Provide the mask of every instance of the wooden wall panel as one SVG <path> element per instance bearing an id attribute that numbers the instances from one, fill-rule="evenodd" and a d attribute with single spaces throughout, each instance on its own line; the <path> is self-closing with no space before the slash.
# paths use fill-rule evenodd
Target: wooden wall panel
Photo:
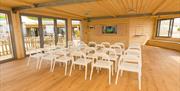
<path id="1" fill-rule="evenodd" d="M 88 29 L 88 33 L 85 35 L 88 36 L 88 42 L 91 41 L 100 42 L 107 41 L 112 43 L 117 42 L 123 42 L 127 45 L 129 45 L 129 43 L 138 43 L 145 44 L 147 41 L 148 40 L 152 38 L 153 26 L 153 19 L 150 17 L 142 17 L 144 18 L 139 18 L 121 19 L 109 19 L 99 20 L 93 21 L 88 23 L 88 26 L 95 26 L 95 29 L 93 30 Z M 117 25 L 117 34 L 102 34 L 102 26 L 105 25 Z M 143 28 L 143 34 L 141 35 L 134 35 L 136 34 L 135 32 L 139 30 L 135 28 L 138 26 L 142 26 Z"/>

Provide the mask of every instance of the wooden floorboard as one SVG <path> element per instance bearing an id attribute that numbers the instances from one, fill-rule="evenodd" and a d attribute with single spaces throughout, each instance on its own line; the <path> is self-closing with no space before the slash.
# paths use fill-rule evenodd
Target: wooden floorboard
<path id="1" fill-rule="evenodd" d="M 114 84 L 115 80 L 115 75 L 113 76 L 111 85 L 108 85 L 108 73 L 106 70 L 102 70 L 99 74 L 96 72 L 94 72 L 93 77 L 91 81 L 89 79 L 90 70 L 88 70 L 88 80 L 84 80 L 84 70 L 78 70 L 78 68 L 72 72 L 72 76 L 64 76 L 64 68 L 57 65 L 55 69 L 55 72 L 49 72 L 49 67 L 47 64 L 43 64 L 43 67 L 39 71 L 35 69 L 35 63 L 30 63 L 32 64 L 28 67 L 27 68 L 25 59 L 21 59 L 23 60 L 18 60 L 6 63 L 0 64 L 0 91 L 138 91 L 138 82 L 137 75 L 138 74 L 134 73 L 125 72 L 122 77 L 119 78 L 118 83 L 117 85 Z M 142 51 L 143 57 L 142 80 L 142 91 L 180 91 L 180 52 L 175 51 L 156 47 L 148 46 L 144 46 Z"/>

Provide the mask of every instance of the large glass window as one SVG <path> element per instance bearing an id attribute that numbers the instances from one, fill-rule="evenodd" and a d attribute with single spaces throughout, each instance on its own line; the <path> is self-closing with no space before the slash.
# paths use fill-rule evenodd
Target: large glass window
<path id="1" fill-rule="evenodd" d="M 13 52 L 12 45 L 11 36 L 10 25 L 8 19 L 8 15 L 5 13 L 1 13 L 0 11 L 0 61 L 12 58 L 14 57 Z"/>
<path id="2" fill-rule="evenodd" d="M 81 28 L 80 30 L 81 24 L 82 23 L 78 20 L 72 20 L 72 38 L 75 45 L 77 45 L 80 40 L 80 32 Z"/>
<path id="3" fill-rule="evenodd" d="M 180 38 L 180 18 L 172 18 L 170 19 L 163 19 L 158 21 L 157 36 L 160 37 L 167 37 L 176 38 Z"/>
<path id="4" fill-rule="evenodd" d="M 67 32 L 66 27 L 66 21 L 65 20 L 57 19 L 57 30 L 58 40 L 57 45 L 59 45 L 63 44 L 63 46 L 66 46 L 66 41 L 67 35 L 66 37 Z"/>
<path id="5" fill-rule="evenodd" d="M 173 26 L 172 37 L 175 38 L 180 38 L 180 18 L 176 18 L 175 17 Z"/>
<path id="6" fill-rule="evenodd" d="M 169 19 L 167 20 L 163 20 L 159 21 L 160 23 L 159 32 L 159 36 L 169 37 L 167 36 L 169 36 L 169 32 L 171 20 Z"/>
<path id="7" fill-rule="evenodd" d="M 28 54 L 34 50 L 38 48 L 40 48 L 40 40 L 38 24 L 38 19 L 37 17 L 25 16 L 21 16 L 22 23 L 23 35 L 24 39 L 24 43 L 26 54 Z"/>
<path id="8" fill-rule="evenodd" d="M 44 46 L 47 47 L 45 46 L 50 46 L 55 45 L 55 39 L 54 26 L 54 19 L 50 18 L 42 18 L 43 31 L 44 37 Z"/>

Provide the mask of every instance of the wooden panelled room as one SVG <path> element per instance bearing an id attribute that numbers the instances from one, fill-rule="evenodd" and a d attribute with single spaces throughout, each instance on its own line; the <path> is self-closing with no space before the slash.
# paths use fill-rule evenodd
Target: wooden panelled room
<path id="1" fill-rule="evenodd" d="M 0 0 L 0 91 L 180 91 L 180 0 Z"/>

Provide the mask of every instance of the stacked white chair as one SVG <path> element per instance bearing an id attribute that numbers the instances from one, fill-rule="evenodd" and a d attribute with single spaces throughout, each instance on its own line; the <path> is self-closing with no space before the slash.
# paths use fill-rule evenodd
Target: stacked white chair
<path id="1" fill-rule="evenodd" d="M 109 84 L 111 84 L 111 75 L 113 75 L 113 62 L 111 61 L 110 60 L 109 54 L 108 56 L 106 53 L 99 53 L 97 54 L 99 58 L 100 57 L 102 59 L 97 59 L 96 62 L 93 62 L 91 70 L 90 79 L 91 80 L 92 79 L 93 69 L 96 68 L 101 68 L 108 69 L 109 73 Z"/>
<path id="2" fill-rule="evenodd" d="M 115 83 L 117 84 L 118 77 L 119 75 L 119 71 L 121 71 L 121 77 L 123 73 L 123 71 L 127 71 L 134 72 L 138 73 L 138 78 L 139 90 L 141 90 L 141 80 L 142 72 L 141 74 L 142 64 L 142 60 L 141 51 L 139 50 L 128 48 L 125 52 L 125 54 L 120 58 L 121 62 L 119 62 L 117 75 L 116 77 L 116 81 Z"/>
<path id="3" fill-rule="evenodd" d="M 73 51 L 71 54 L 72 58 L 72 62 L 70 70 L 70 72 L 69 76 L 71 76 L 73 66 L 77 65 L 81 66 L 85 66 L 85 81 L 87 78 L 87 72 L 88 68 L 87 70 L 88 64 L 89 64 L 93 61 L 91 59 L 87 59 L 86 54 L 81 51 Z"/>

